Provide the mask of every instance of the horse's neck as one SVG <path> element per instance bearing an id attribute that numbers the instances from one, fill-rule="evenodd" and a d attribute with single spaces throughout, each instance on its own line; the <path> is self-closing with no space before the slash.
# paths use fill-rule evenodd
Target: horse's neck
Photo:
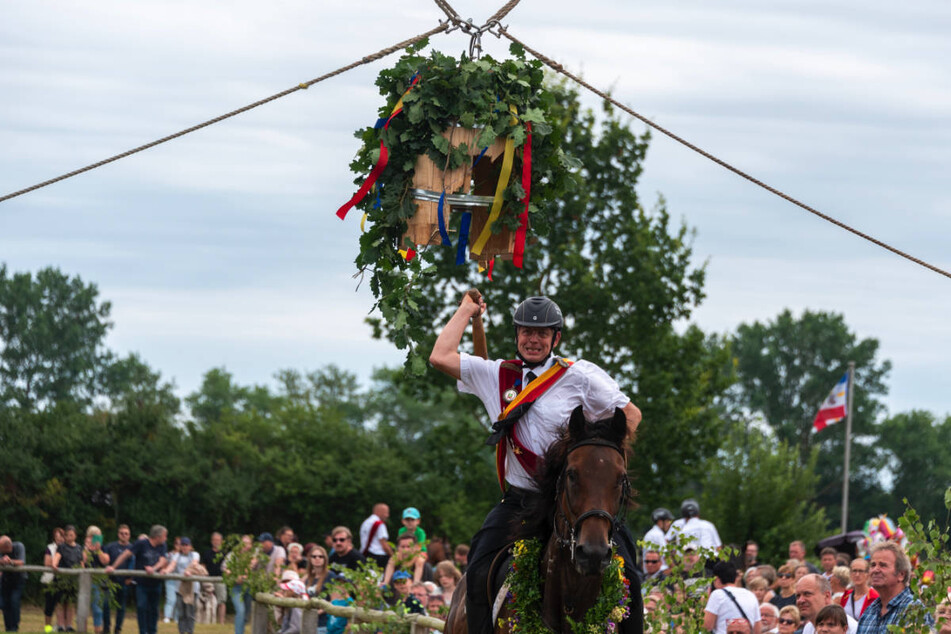
<path id="1" fill-rule="evenodd" d="M 559 547 L 556 536 L 552 536 L 547 545 L 541 565 L 545 585 L 542 604 L 542 619 L 554 632 L 571 634 L 571 629 L 565 617 L 569 616 L 577 622 L 581 621 L 589 608 L 594 605 L 600 593 L 601 577 L 584 577 L 579 574 L 571 560 L 568 549 Z"/>

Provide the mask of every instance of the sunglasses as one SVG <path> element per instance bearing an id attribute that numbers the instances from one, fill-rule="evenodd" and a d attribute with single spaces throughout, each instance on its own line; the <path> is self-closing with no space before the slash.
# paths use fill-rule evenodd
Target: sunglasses
<path id="1" fill-rule="evenodd" d="M 862 569 L 853 569 L 849 571 L 853 574 L 864 574 L 868 573 L 868 570 Z"/>
<path id="2" fill-rule="evenodd" d="M 323 554 L 319 553 L 314 553 L 316 554 L 312 554 L 311 557 L 312 559 L 317 558 L 325 559 L 323 558 L 325 558 Z"/>
<path id="3" fill-rule="evenodd" d="M 793 578 L 794 576 L 793 574 L 789 573 L 779 573 L 778 576 L 780 578 Z"/>
<path id="4" fill-rule="evenodd" d="M 657 559 L 645 559 L 645 563 L 650 564 L 659 564 L 661 560 Z"/>
<path id="5" fill-rule="evenodd" d="M 340 537 L 342 538 L 333 538 L 332 542 L 336 543 L 340 543 L 348 541 L 349 538 L 345 537 Z"/>
<path id="6" fill-rule="evenodd" d="M 794 620 L 790 619 L 783 618 L 779 618 L 778 621 L 779 624 L 789 625 L 793 625 L 797 623 Z"/>

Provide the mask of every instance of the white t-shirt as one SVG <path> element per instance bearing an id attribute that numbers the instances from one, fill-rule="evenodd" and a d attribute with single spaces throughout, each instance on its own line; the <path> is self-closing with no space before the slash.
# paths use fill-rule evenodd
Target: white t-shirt
<path id="1" fill-rule="evenodd" d="M 388 540 L 388 533 L 385 523 L 381 523 L 373 537 L 373 540 L 368 549 L 366 546 L 370 538 L 370 533 L 373 525 L 378 521 L 383 521 L 375 514 L 371 514 L 361 525 L 359 533 L 361 542 L 360 552 L 381 556 L 386 554 L 379 539 Z"/>
<path id="2" fill-rule="evenodd" d="M 858 622 L 853 618 L 847 614 L 847 619 L 848 625 L 847 634 L 856 634 Z M 803 626 L 802 634 L 815 634 L 816 631 L 813 623 L 809 622 Z"/>
<path id="3" fill-rule="evenodd" d="M 732 619 L 741 619 L 745 617 L 753 625 L 761 620 L 759 605 L 755 595 L 750 591 L 743 588 L 731 586 L 730 587 L 717 589 L 712 592 L 708 600 L 705 611 L 718 615 L 714 631 L 715 634 L 725 634 L 727 629 L 727 622 Z M 727 591 L 735 598 L 736 603 L 727 596 Z M 742 609 L 743 614 L 737 606 L 737 602 Z"/>
<path id="4" fill-rule="evenodd" d="M 666 534 L 660 527 L 655 524 L 644 536 L 643 541 L 653 544 L 657 547 L 658 553 L 667 543 L 666 538 Z M 669 568 L 661 557 L 661 566 L 660 570 L 665 570 Z M 644 551 L 645 555 L 651 549 L 647 546 L 645 546 Z"/>
<path id="5" fill-rule="evenodd" d="M 694 517 L 687 520 L 682 518 L 674 521 L 667 535 L 668 542 L 675 542 L 681 533 L 695 537 L 694 545 L 704 548 L 717 549 L 721 547 L 722 543 L 717 530 L 711 522 Z"/>
<path id="6" fill-rule="evenodd" d="M 540 456 L 556 441 L 567 424 L 571 413 L 578 405 L 582 406 L 586 419 L 592 421 L 613 417 L 615 408 L 624 408 L 630 401 L 620 390 L 618 384 L 599 367 L 587 361 L 578 360 L 546 392 L 539 397 L 515 427 L 515 435 L 523 446 Z M 502 410 L 499 395 L 499 370 L 503 360 L 488 360 L 462 353 L 460 364 L 460 379 L 457 385 L 461 392 L 475 395 L 481 400 L 491 420 L 496 422 Z M 513 486 L 528 489 L 535 489 L 532 478 L 519 463 L 509 443 L 506 449 L 506 480 Z M 546 364 L 531 370 L 539 376 L 555 362 L 551 357 Z M 529 370 L 523 369 L 523 377 Z"/>

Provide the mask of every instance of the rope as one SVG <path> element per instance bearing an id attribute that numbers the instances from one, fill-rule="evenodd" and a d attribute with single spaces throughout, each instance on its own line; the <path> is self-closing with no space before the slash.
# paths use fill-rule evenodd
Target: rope
<path id="1" fill-rule="evenodd" d="M 511 0 L 496 12 L 487 22 L 488 23 L 501 21 L 515 6 L 519 4 L 520 0 Z"/>
<path id="2" fill-rule="evenodd" d="M 95 163 L 21 190 L 0 197 L 0 203 L 94 169 L 201 129 L 288 95 L 300 90 L 304 90 L 315 84 L 371 62 L 375 61 L 414 44 L 433 35 L 447 30 L 450 25 L 448 21 L 426 32 L 362 58 L 348 65 L 238 109 L 178 132 Z"/>
<path id="3" fill-rule="evenodd" d="M 568 71 L 560 64 L 531 48 L 509 33 L 504 27 L 500 27 L 500 34 L 520 45 L 527 51 L 555 71 L 562 74 L 620 109 L 681 144 L 743 178 L 803 209 L 853 234 L 912 262 L 951 279 L 951 273 L 926 262 L 831 217 L 765 183 L 702 149 L 650 120 L 614 99 L 608 94 L 596 88 Z M 500 12 L 510 5 L 517 4 L 518 0 L 511 0 Z"/>
<path id="4" fill-rule="evenodd" d="M 454 24 L 462 23 L 461 17 L 448 2 L 447 0 L 434 0 L 436 4 L 446 15 L 449 20 Z"/>

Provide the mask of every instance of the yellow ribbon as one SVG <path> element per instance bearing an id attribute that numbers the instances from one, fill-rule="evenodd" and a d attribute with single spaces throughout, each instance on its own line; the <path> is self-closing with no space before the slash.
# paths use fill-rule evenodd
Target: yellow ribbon
<path id="1" fill-rule="evenodd" d="M 564 365 L 560 362 L 556 361 L 551 367 L 539 376 L 529 385 L 518 394 L 515 399 L 509 403 L 499 416 L 498 420 L 502 420 L 516 407 L 523 401 L 534 393 L 538 389 L 544 386 L 548 380 L 554 375 L 567 369 L 573 362 L 567 359 L 563 359 Z"/>
<path id="2" fill-rule="evenodd" d="M 470 248 L 470 252 L 479 255 L 492 234 L 492 227 L 501 213 L 503 193 L 508 184 L 512 170 L 514 153 L 514 141 L 510 136 L 505 143 L 502 166 L 492 205 L 488 219 L 477 240 Z M 509 108 L 513 115 L 517 114 L 517 109 L 513 103 Z M 517 122 L 516 116 L 511 118 L 513 124 Z"/>
<path id="3" fill-rule="evenodd" d="M 365 212 L 362 217 L 360 223 L 360 228 L 361 232 L 365 232 L 365 223 L 367 219 L 368 215 L 369 214 Z"/>

